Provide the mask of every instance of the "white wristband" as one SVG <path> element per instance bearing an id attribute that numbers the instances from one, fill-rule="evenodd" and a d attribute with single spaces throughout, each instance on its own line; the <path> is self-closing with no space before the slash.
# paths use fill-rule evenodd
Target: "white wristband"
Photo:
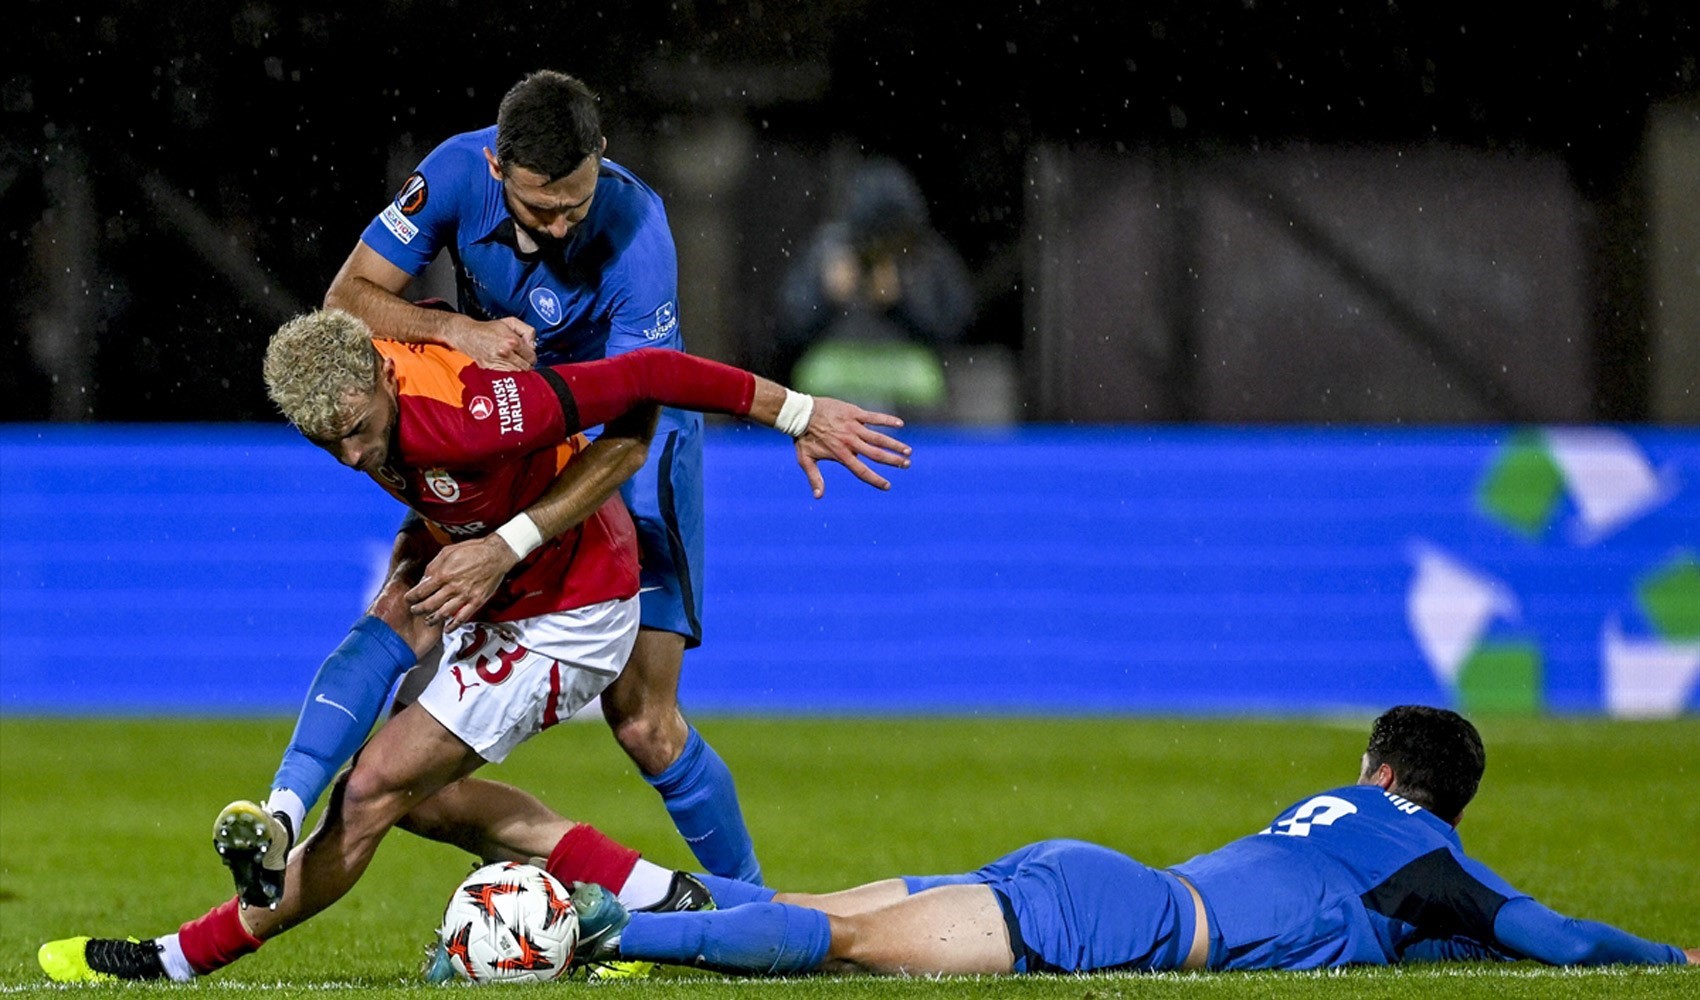
<path id="1" fill-rule="evenodd" d="M 519 559 L 524 559 L 539 547 L 543 542 L 540 532 L 532 519 L 526 513 L 521 512 L 497 529 L 494 533 L 503 539 L 514 552 Z"/>
<path id="2" fill-rule="evenodd" d="M 794 438 L 801 438 L 807 430 L 814 406 L 814 397 L 786 389 L 786 396 L 775 420 L 775 428 Z"/>

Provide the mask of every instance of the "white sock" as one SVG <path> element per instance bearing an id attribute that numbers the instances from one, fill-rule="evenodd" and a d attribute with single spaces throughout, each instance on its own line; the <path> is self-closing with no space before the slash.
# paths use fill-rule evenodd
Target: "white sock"
<path id="1" fill-rule="evenodd" d="M 285 788 L 275 788 L 262 807 L 267 812 L 280 812 L 287 816 L 291 825 L 290 832 L 296 842 L 300 840 L 306 810 L 306 806 L 295 791 Z"/>
<path id="2" fill-rule="evenodd" d="M 178 934 L 174 933 L 153 939 L 160 950 L 159 957 L 170 980 L 181 982 L 193 981 L 197 975 L 187 959 L 181 947 Z"/>
<path id="3" fill-rule="evenodd" d="M 636 910 L 657 904 L 665 899 L 672 883 L 674 872 L 640 858 L 621 890 L 616 894 L 616 898 L 629 910 Z"/>

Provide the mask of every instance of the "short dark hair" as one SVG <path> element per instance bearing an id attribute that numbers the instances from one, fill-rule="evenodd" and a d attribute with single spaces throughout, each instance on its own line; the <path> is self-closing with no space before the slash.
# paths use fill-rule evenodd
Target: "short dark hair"
<path id="1" fill-rule="evenodd" d="M 554 70 L 540 70 L 525 77 L 510 89 L 500 104 L 497 121 L 496 156 L 503 171 L 518 166 L 534 171 L 552 181 L 577 169 L 588 157 L 600 153 L 602 135 L 596 94 L 579 79 Z"/>
<path id="2" fill-rule="evenodd" d="M 1454 711 L 1418 705 L 1401 705 L 1387 711 L 1374 721 L 1366 753 L 1368 769 L 1372 773 L 1385 763 L 1393 770 L 1397 793 L 1454 824 L 1475 795 L 1485 768 L 1485 751 L 1479 733 L 1470 722 Z"/>

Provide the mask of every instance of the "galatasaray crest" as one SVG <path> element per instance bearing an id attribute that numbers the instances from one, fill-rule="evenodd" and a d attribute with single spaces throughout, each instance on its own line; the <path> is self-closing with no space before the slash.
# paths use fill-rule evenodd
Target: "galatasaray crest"
<path id="1" fill-rule="evenodd" d="M 444 469 L 430 469 L 423 472 L 423 477 L 432 494 L 441 501 L 451 503 L 457 501 L 461 495 L 461 489 L 459 483 Z"/>

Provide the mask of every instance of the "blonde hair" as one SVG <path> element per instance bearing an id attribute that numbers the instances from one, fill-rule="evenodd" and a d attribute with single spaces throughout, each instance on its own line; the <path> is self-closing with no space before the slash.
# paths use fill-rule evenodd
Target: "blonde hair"
<path id="1" fill-rule="evenodd" d="M 372 343 L 370 330 L 362 320 L 342 310 L 324 309 L 297 316 L 279 328 L 268 343 L 263 371 L 269 397 L 287 419 L 305 435 L 318 440 L 333 440 L 339 437 L 351 405 L 377 389 L 381 358 Z"/>

